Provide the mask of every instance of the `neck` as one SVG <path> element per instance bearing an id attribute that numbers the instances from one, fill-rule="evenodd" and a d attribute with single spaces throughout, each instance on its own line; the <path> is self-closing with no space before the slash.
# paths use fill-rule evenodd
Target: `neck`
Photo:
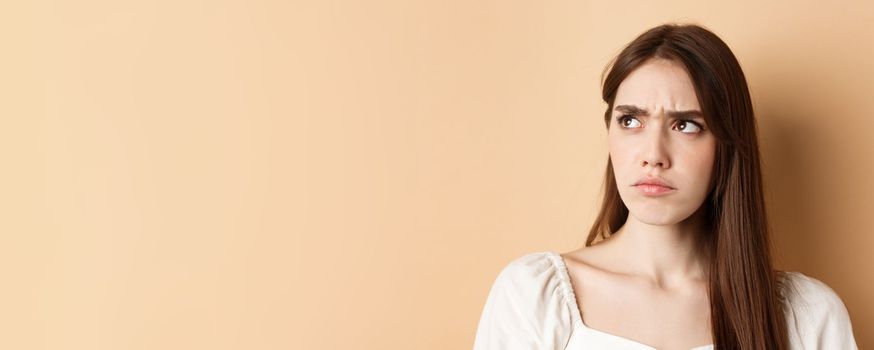
<path id="1" fill-rule="evenodd" d="M 681 222 L 670 225 L 653 225 L 642 222 L 629 215 L 627 221 L 611 238 L 619 248 L 626 252 L 622 254 L 632 273 L 652 280 L 656 285 L 663 286 L 676 285 L 689 280 L 703 280 L 707 274 L 707 259 L 701 248 L 701 238 L 704 231 L 704 212 L 700 208 L 696 213 Z"/>

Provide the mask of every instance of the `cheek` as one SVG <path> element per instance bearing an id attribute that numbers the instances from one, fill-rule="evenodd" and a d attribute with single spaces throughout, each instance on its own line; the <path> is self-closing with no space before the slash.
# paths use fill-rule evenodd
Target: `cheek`
<path id="1" fill-rule="evenodd" d="M 618 138 L 612 138 L 608 140 L 610 160 L 613 170 L 614 176 L 619 186 L 623 186 L 626 174 L 632 166 L 635 147 L 624 142 Z"/>
<path id="2" fill-rule="evenodd" d="M 697 147 L 695 151 L 691 151 L 684 154 L 686 162 L 687 168 L 686 170 L 694 180 L 696 187 L 705 188 L 709 185 L 710 179 L 712 175 L 713 165 L 715 157 L 715 150 L 709 147 L 706 146 L 702 147 Z"/>
<path id="3" fill-rule="evenodd" d="M 627 140 L 617 136 L 618 135 L 608 135 L 608 151 L 611 158 L 618 163 L 622 163 L 621 161 L 629 156 L 628 151 L 634 147 L 628 147 Z"/>

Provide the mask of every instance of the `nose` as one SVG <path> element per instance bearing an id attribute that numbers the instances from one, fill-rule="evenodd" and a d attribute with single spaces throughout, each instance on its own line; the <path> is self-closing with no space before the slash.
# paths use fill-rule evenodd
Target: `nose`
<path id="1" fill-rule="evenodd" d="M 660 167 L 666 169 L 670 167 L 670 161 L 668 151 L 668 137 L 665 136 L 663 128 L 652 128 L 645 137 L 646 139 L 645 143 L 642 148 L 641 164 L 645 169 L 647 166 L 656 167 Z"/>

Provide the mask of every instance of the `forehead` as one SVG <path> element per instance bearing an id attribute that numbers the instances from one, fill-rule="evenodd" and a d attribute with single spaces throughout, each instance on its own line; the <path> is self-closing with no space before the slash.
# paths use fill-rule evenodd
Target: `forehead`
<path id="1" fill-rule="evenodd" d="M 651 59 L 633 71 L 623 80 L 618 89 L 614 105 L 630 104 L 640 106 L 650 110 L 656 109 L 677 110 L 699 109 L 699 105 L 691 78 L 682 65 L 673 61 L 662 59 Z"/>

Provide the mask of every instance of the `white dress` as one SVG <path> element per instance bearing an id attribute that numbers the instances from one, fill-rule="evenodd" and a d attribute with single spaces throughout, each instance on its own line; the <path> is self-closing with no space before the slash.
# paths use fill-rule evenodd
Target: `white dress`
<path id="1" fill-rule="evenodd" d="M 637 350 L 655 350 L 655 348 L 633 340 L 590 328 L 583 323 L 564 260 L 557 252 L 545 251 L 526 254 L 508 263 L 500 272 L 490 290 L 478 324 L 473 350 L 529 350 L 564 349 L 573 350 L 596 349 Z M 798 272 L 786 272 L 788 290 L 785 312 L 791 349 L 838 349 L 857 350 L 848 312 L 840 297 L 823 282 Z M 689 350 L 707 350 L 715 348 L 712 344 L 697 347 Z"/>

